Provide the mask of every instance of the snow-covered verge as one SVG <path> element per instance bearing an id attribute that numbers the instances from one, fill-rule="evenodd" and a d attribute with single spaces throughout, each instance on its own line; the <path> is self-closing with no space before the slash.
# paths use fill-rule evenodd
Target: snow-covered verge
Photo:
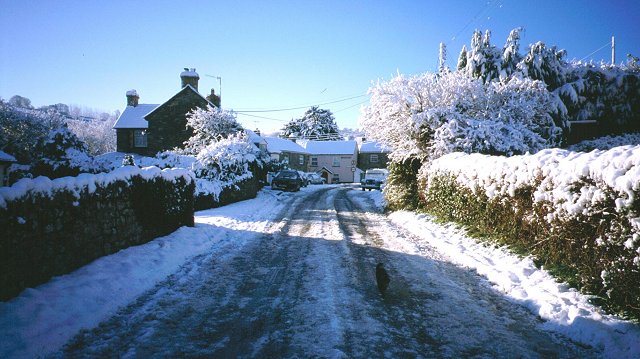
<path id="1" fill-rule="evenodd" d="M 160 177 L 168 181 L 174 181 L 179 178 L 183 178 L 187 183 L 191 183 L 194 178 L 193 173 L 185 169 L 166 169 L 162 170 L 152 166 L 143 168 L 139 168 L 134 166 L 125 166 L 108 173 L 90 174 L 81 174 L 75 177 L 64 177 L 51 180 L 47 177 L 41 176 L 34 179 L 25 178 L 20 180 L 11 187 L 0 187 L 0 208 L 5 208 L 8 201 L 13 201 L 24 197 L 28 195 L 37 196 L 50 196 L 54 193 L 62 191 L 72 192 L 78 199 L 81 192 L 86 191 L 89 193 L 95 192 L 98 187 L 104 187 L 111 183 L 118 181 L 130 182 L 133 177 L 138 176 L 148 180 L 153 178 Z"/>
<path id="2" fill-rule="evenodd" d="M 242 246 L 247 240 L 246 232 L 264 232 L 269 224 L 269 218 L 284 205 L 268 191 L 262 191 L 255 200 L 242 202 L 215 209 L 197 212 L 193 228 L 183 227 L 171 234 L 142 245 L 128 248 L 109 256 L 103 257 L 69 274 L 57 277 L 45 284 L 24 291 L 17 297 L 7 302 L 0 302 L 0 358 L 20 358 L 44 356 L 57 350 L 80 330 L 91 328 L 115 313 L 119 307 L 124 306 L 174 272 L 190 258 L 205 253 L 219 252 L 232 246 Z"/>
<path id="3" fill-rule="evenodd" d="M 519 258 L 503 248 L 491 247 L 480 244 L 455 225 L 440 226 L 428 215 L 402 211 L 390 213 L 389 218 L 397 224 L 405 228 L 444 254 L 453 262 L 459 265 L 472 268 L 491 282 L 496 290 L 506 294 L 511 300 L 524 306 L 544 320 L 541 325 L 543 329 L 560 333 L 586 346 L 592 346 L 611 358 L 636 358 L 640 356 L 640 326 L 631 322 L 621 320 L 613 316 L 603 314 L 601 310 L 588 302 L 588 297 L 562 283 L 557 283 L 549 273 L 536 267 L 531 258 Z"/>
<path id="4" fill-rule="evenodd" d="M 638 315 L 637 309 L 640 305 L 640 290 L 637 285 L 640 281 L 640 146 L 622 146 L 606 151 L 596 150 L 586 153 L 555 149 L 544 150 L 535 154 L 509 157 L 456 153 L 444 156 L 421 169 L 419 176 L 421 199 L 427 210 L 478 228 L 478 221 L 495 233 L 507 228 L 498 234 L 530 250 L 541 261 L 569 268 L 576 273 L 582 286 L 588 291 L 607 298 L 608 304 L 623 312 Z"/>

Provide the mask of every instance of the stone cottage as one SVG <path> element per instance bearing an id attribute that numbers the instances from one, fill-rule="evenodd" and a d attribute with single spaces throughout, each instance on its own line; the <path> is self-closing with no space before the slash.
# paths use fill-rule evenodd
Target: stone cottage
<path id="1" fill-rule="evenodd" d="M 194 68 L 186 69 L 180 74 L 181 82 L 181 89 L 172 97 L 161 104 L 139 104 L 139 96 L 136 90 L 126 91 L 127 106 L 115 123 L 113 127 L 116 131 L 117 137 L 117 151 L 152 156 L 159 152 L 183 146 L 183 144 L 192 134 L 191 130 L 186 127 L 186 117 L 189 112 L 197 107 L 204 108 L 214 104 L 198 92 L 199 75 Z"/>

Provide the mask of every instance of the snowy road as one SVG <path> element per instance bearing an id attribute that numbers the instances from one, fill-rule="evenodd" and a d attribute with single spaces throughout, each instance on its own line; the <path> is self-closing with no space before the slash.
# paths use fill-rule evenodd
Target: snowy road
<path id="1" fill-rule="evenodd" d="M 231 205 L 227 210 L 238 215 L 225 216 L 225 208 L 197 213 L 195 230 L 210 229 L 218 238 L 215 245 L 191 259 L 174 273 L 94 329 L 81 332 L 54 356 L 65 357 L 232 357 L 509 357 L 595 357 L 602 353 L 575 344 L 563 337 L 540 329 L 541 321 L 528 310 L 506 299 L 474 271 L 451 264 L 447 258 L 378 212 L 370 194 L 350 187 L 312 186 L 298 193 L 267 192 L 267 198 Z M 375 284 L 375 265 L 384 261 L 392 279 L 386 298 L 380 297 Z"/>

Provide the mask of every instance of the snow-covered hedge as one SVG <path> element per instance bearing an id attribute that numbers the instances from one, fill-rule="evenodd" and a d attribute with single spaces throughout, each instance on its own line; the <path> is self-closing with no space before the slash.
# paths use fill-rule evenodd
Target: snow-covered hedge
<path id="1" fill-rule="evenodd" d="M 640 210 L 640 146 L 622 146 L 606 151 L 597 150 L 587 153 L 555 149 L 544 150 L 535 154 L 509 157 L 456 153 L 446 155 L 421 168 L 419 175 L 420 197 L 421 205 L 427 210 L 448 219 L 459 221 L 485 233 L 494 234 L 504 239 L 506 243 L 534 255 L 540 263 L 553 266 L 572 275 L 585 290 L 607 299 L 608 304 L 640 318 Z"/>
<path id="2" fill-rule="evenodd" d="M 64 177 L 52 180 L 46 177 L 20 180 L 12 186 L 0 188 L 0 301 L 9 298 L 25 288 L 45 282 L 52 276 L 65 274 L 99 257 L 110 254 L 127 247 L 144 243 L 152 239 L 169 233 L 184 225 L 193 225 L 194 197 L 194 178 L 192 172 L 184 169 L 160 169 L 156 167 L 140 168 L 132 166 L 126 166 L 109 173 L 96 174 L 82 174 L 76 177 Z"/>

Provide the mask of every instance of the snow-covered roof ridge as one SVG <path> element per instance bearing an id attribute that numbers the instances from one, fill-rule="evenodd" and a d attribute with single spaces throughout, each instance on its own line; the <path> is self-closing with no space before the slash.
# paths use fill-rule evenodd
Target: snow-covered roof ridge
<path id="1" fill-rule="evenodd" d="M 267 143 L 267 151 L 270 153 L 281 153 L 282 151 L 295 152 L 299 153 L 308 154 L 307 150 L 299 144 L 290 140 L 277 137 L 264 137 L 264 139 Z"/>
<path id="2" fill-rule="evenodd" d="M 5 152 L 0 150 L 0 161 L 9 162 L 15 162 L 17 161 L 15 157 Z"/>
<path id="3" fill-rule="evenodd" d="M 326 141 L 304 140 L 300 140 L 300 145 L 306 149 L 310 154 L 319 155 L 351 155 L 357 153 L 357 143 L 355 140 L 335 141 Z"/>
<path id="4" fill-rule="evenodd" d="M 25 178 L 20 180 L 10 187 L 4 187 L 0 188 L 0 208 L 5 208 L 8 202 L 14 201 L 23 197 L 29 194 L 39 194 L 45 196 L 50 196 L 56 192 L 63 191 L 71 191 L 78 199 L 82 191 L 87 190 L 91 193 L 95 192 L 97 187 L 103 187 L 117 181 L 128 181 L 135 176 L 140 176 L 145 179 L 150 179 L 160 177 L 170 181 L 174 181 L 179 178 L 184 178 L 189 183 L 195 180 L 195 176 L 191 170 L 177 168 L 160 170 L 160 168 L 153 166 L 143 168 L 139 168 L 134 166 L 124 166 L 107 173 L 92 174 L 84 173 L 74 177 L 64 177 L 51 180 L 47 177 L 41 176 L 34 179 Z"/>
<path id="5" fill-rule="evenodd" d="M 136 106 L 127 106 L 120 116 L 115 122 L 113 127 L 114 129 L 137 128 L 145 129 L 148 128 L 148 123 L 145 119 L 145 116 L 160 106 L 157 104 L 139 104 Z"/>
<path id="6" fill-rule="evenodd" d="M 194 87 L 189 84 L 187 84 L 187 85 L 167 100 L 145 115 L 145 117 L 153 113 L 158 109 L 162 107 L 169 102 L 179 95 L 184 91 L 192 90 L 190 91 L 192 91 L 206 101 L 208 105 L 212 106 L 212 107 L 216 105 L 214 105 L 204 96 L 197 91 Z"/>

